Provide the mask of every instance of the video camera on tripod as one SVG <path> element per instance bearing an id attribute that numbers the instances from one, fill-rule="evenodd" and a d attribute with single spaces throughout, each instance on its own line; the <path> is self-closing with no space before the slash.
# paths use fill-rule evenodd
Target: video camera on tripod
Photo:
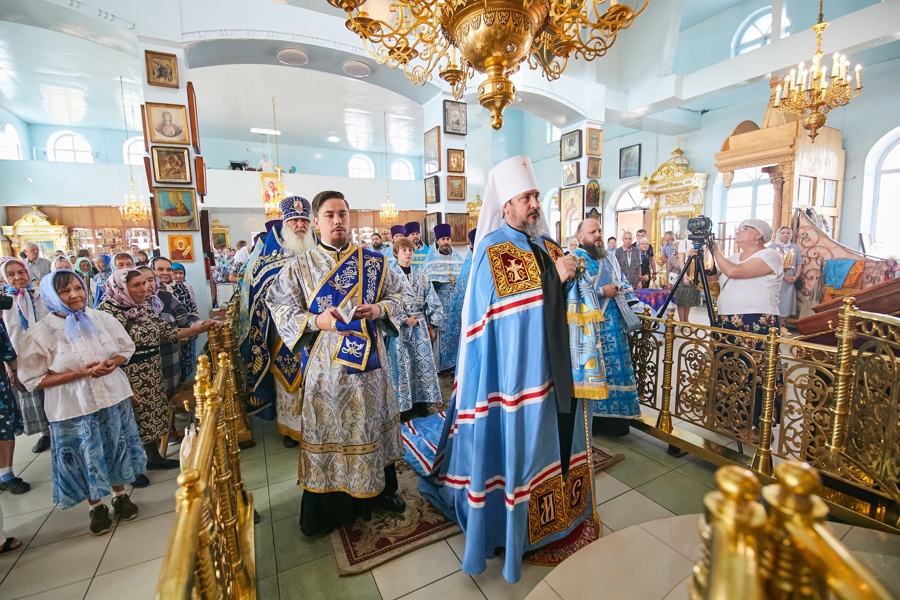
<path id="1" fill-rule="evenodd" d="M 696 287 L 700 283 L 710 323 L 715 323 L 715 317 L 712 299 L 710 295 L 707 275 L 715 275 L 717 271 L 714 263 L 711 272 L 706 272 L 703 252 L 704 246 L 711 250 L 716 238 L 712 231 L 713 221 L 708 217 L 701 215 L 688 220 L 687 227 L 689 234 L 686 238 L 693 244 L 696 254 L 688 257 L 666 300 L 656 315 L 662 318 L 675 293 L 676 289 L 680 286 L 692 263 L 694 264 L 693 282 Z"/>
<path id="2" fill-rule="evenodd" d="M 715 240 L 715 236 L 712 232 L 713 221 L 708 217 L 702 215 L 701 216 L 689 219 L 687 223 L 687 228 L 689 232 L 688 240 L 692 242 L 695 248 L 699 251 L 702 246 L 706 246 L 711 249 L 712 244 Z"/>

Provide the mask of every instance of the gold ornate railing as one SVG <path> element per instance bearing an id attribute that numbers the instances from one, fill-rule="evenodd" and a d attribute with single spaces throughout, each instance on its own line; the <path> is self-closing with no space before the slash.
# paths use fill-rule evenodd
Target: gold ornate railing
<path id="1" fill-rule="evenodd" d="M 199 424 L 199 431 L 187 462 L 178 478 L 179 489 L 176 493 L 177 515 L 162 570 L 157 585 L 157 599 L 255 599 L 256 593 L 253 496 L 246 490 L 241 472 L 238 438 L 246 426 L 236 391 L 236 364 L 223 343 L 232 335 L 230 323 L 222 331 L 210 337 L 210 350 L 216 350 L 215 377 L 211 380 L 212 364 L 206 355 L 199 357 L 194 388 L 195 414 Z"/>
<path id="2" fill-rule="evenodd" d="M 736 466 L 722 467 L 716 474 L 718 490 L 707 494 L 704 500 L 706 514 L 700 519 L 701 556 L 694 568 L 690 584 L 690 600 L 731 600 L 737 597 L 746 600 L 785 599 L 826 600 L 832 598 L 852 600 L 887 600 L 892 596 L 877 580 L 837 539 L 825 523 L 829 508 L 816 494 L 820 486 L 820 477 L 808 463 L 790 461 L 781 463 L 775 469 L 777 483 L 765 487 L 761 492 L 769 513 L 757 500 L 760 490 L 759 482 L 750 471 Z"/>
<path id="3" fill-rule="evenodd" d="M 672 445 L 694 453 L 717 464 L 737 464 L 749 467 L 766 481 L 772 481 L 774 463 L 779 459 L 804 461 L 817 469 L 826 482 L 821 494 L 836 515 L 860 524 L 897 532 L 900 527 L 900 319 L 857 310 L 849 297 L 840 311 L 836 347 L 818 345 L 801 340 L 780 337 L 776 328 L 763 335 L 677 322 L 671 310 L 665 320 L 643 315 L 643 328 L 631 335 L 632 351 L 640 403 L 659 411 L 657 418 L 642 417 L 635 426 Z M 724 444 L 719 436 L 757 449 L 751 457 Z M 759 415 L 757 428 L 754 415 Z"/>

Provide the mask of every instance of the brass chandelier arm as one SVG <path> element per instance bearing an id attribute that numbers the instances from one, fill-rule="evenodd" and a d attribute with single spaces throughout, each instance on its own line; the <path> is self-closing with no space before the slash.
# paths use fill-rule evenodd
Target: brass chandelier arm
<path id="1" fill-rule="evenodd" d="M 551 3 L 551 10 L 548 25 L 545 31 L 557 39 L 550 47 L 555 55 L 560 57 L 573 55 L 589 61 L 605 55 L 615 42 L 619 31 L 629 28 L 638 16 L 642 14 L 649 4 L 649 0 L 644 0 L 637 10 L 625 5 L 613 5 L 602 15 L 598 9 L 605 3 L 601 1 L 593 2 L 590 11 L 584 11 L 579 7 L 584 3 L 568 0 Z"/>

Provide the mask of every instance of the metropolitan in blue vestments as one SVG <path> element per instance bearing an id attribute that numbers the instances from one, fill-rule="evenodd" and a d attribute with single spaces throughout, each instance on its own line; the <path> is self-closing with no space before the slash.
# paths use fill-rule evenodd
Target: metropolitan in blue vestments
<path id="1" fill-rule="evenodd" d="M 587 273 L 592 278 L 604 317 L 603 322 L 599 323 L 599 337 L 602 348 L 609 394 L 607 399 L 593 402 L 593 414 L 598 427 L 611 435 L 626 435 L 629 430 L 628 419 L 640 417 L 640 410 L 629 342 L 618 303 L 614 298 L 618 295 L 632 294 L 633 290 L 621 271 L 615 257 L 608 253 L 604 244 L 599 222 L 594 219 L 586 219 L 579 226 L 577 234 L 580 245 L 573 253 L 585 260 Z"/>
<path id="2" fill-rule="evenodd" d="M 394 250 L 397 254 L 396 260 L 391 267 L 402 284 L 404 310 L 407 316 L 399 328 L 399 337 L 387 337 L 387 347 L 393 383 L 397 393 L 400 412 L 412 411 L 414 407 L 417 413 L 426 414 L 428 404 L 435 404 L 442 401 L 435 362 L 432 353 L 432 339 L 436 328 L 440 328 L 443 322 L 443 309 L 437 294 L 422 272 L 411 269 L 411 262 L 414 249 L 411 241 L 402 237 L 394 243 Z"/>
<path id="3" fill-rule="evenodd" d="M 575 276 L 575 258 L 569 257 L 549 238 L 540 207 L 537 184 L 529 157 L 517 156 L 498 164 L 490 173 L 476 237 L 470 284 L 465 299 L 456 383 L 435 449 L 430 455 L 404 433 L 413 466 L 426 476 L 420 480 L 420 492 L 464 529 L 466 543 L 461 568 L 468 574 L 481 573 L 498 548 L 504 548 L 502 576 L 511 583 L 520 580 L 522 554 L 552 542 L 578 538 L 593 508 L 591 477 L 583 405 L 575 399 L 567 327 L 565 283 Z M 428 430 L 441 420 L 440 415 L 414 420 L 409 435 Z"/>

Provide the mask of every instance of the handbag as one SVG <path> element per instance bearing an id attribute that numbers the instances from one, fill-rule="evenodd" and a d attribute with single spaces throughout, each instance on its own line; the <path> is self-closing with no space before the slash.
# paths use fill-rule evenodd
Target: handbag
<path id="1" fill-rule="evenodd" d="M 796 291 L 800 291 L 803 290 L 805 283 L 805 278 L 801 277 L 798 277 L 793 284 Z"/>

